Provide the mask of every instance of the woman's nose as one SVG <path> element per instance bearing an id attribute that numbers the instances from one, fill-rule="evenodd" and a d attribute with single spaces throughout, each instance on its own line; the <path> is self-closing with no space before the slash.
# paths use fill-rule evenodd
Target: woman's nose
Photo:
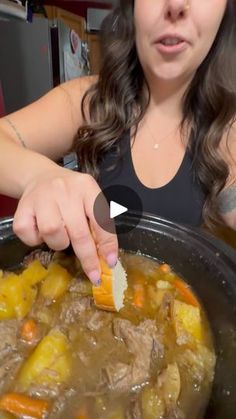
<path id="1" fill-rule="evenodd" d="M 189 10 L 190 6 L 190 0 L 166 0 L 166 17 L 173 21 L 175 21 L 186 16 Z"/>

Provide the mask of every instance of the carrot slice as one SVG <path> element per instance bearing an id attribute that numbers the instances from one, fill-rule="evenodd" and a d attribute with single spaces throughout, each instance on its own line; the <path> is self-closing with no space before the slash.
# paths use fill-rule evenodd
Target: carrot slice
<path id="1" fill-rule="evenodd" d="M 165 263 L 164 263 L 160 265 L 159 266 L 159 271 L 164 274 L 167 274 L 171 272 L 171 269 L 169 265 Z"/>
<path id="2" fill-rule="evenodd" d="M 196 307 L 200 307 L 200 305 L 197 299 L 192 292 L 187 284 L 186 284 L 181 280 L 177 278 L 173 281 L 173 283 L 176 288 L 180 293 L 184 299 L 186 303 L 187 303 Z"/>
<path id="3" fill-rule="evenodd" d="M 145 297 L 145 293 L 143 284 L 137 283 L 134 286 L 134 290 L 133 305 L 134 303 L 135 307 L 142 308 L 144 305 Z"/>
<path id="4" fill-rule="evenodd" d="M 77 417 L 76 415 L 76 419 L 89 419 L 89 418 L 86 408 L 81 408 L 79 411 Z"/>
<path id="5" fill-rule="evenodd" d="M 30 343 L 32 343 L 37 336 L 38 328 L 36 321 L 33 319 L 28 319 L 24 321 L 24 322 L 21 329 L 21 338 Z"/>
<path id="6" fill-rule="evenodd" d="M 21 417 L 24 415 L 32 417 L 36 419 L 43 419 L 48 410 L 49 404 L 48 402 L 44 400 L 34 399 L 28 396 L 18 393 L 7 393 L 0 398 L 0 409 L 11 413 Z"/>

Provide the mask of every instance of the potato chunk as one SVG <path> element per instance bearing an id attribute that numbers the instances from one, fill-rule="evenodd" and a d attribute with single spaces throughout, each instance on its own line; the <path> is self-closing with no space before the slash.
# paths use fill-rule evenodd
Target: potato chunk
<path id="1" fill-rule="evenodd" d="M 192 340 L 201 341 L 203 340 L 203 333 L 202 326 L 200 309 L 189 304 L 176 300 L 174 300 L 172 312 L 173 320 L 177 338 L 177 342 L 179 345 L 188 343 Z"/>
<path id="2" fill-rule="evenodd" d="M 167 407 L 171 406 L 176 404 L 179 397 L 181 388 L 181 384 L 180 375 L 177 363 L 172 363 L 174 364 L 169 364 L 165 370 L 158 376 L 158 385 L 159 391 L 161 391 Z"/>
<path id="3" fill-rule="evenodd" d="M 20 391 L 27 391 L 32 384 L 43 384 L 50 385 L 61 384 L 66 382 L 71 372 L 71 360 L 72 362 L 69 343 L 65 335 L 60 330 L 54 329 L 46 336 L 42 340 L 21 368 L 17 381 L 17 389 Z"/>
<path id="4" fill-rule="evenodd" d="M 31 286 L 35 285 L 40 282 L 46 277 L 47 273 L 47 271 L 43 266 L 39 260 L 34 260 L 34 261 L 30 263 L 28 267 L 22 272 L 20 276 L 24 282 L 24 284 L 30 285 Z"/>
<path id="5" fill-rule="evenodd" d="M 47 270 L 43 267 L 39 261 L 34 261 L 19 275 L 11 273 L 2 279 L 0 283 L 0 320 L 15 318 L 22 318 L 26 316 L 30 310 L 32 306 L 36 296 L 38 290 L 33 286 L 41 281 L 47 274 Z"/>
<path id="6" fill-rule="evenodd" d="M 142 405 L 143 419 L 155 419 L 159 418 L 163 416 L 165 412 L 165 405 L 163 400 L 159 397 L 157 388 L 155 387 L 145 387 L 142 393 Z"/>
<path id="7" fill-rule="evenodd" d="M 23 279 L 19 276 L 14 274 L 9 274 L 0 284 L 0 320 L 16 318 L 23 318 L 30 310 L 32 306 L 36 296 L 37 290 L 28 285 L 24 283 Z"/>
<path id="8" fill-rule="evenodd" d="M 48 269 L 48 273 L 44 281 L 41 286 L 40 293 L 43 297 L 48 299 L 55 300 L 59 299 L 67 290 L 71 279 L 71 275 L 63 267 L 56 263 L 54 263 L 50 265 Z"/>

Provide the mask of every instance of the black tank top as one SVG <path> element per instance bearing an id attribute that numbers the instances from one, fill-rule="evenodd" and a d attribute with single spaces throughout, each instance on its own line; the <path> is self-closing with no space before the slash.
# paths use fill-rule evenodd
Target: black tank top
<path id="1" fill-rule="evenodd" d="M 143 206 L 143 211 L 168 219 L 172 221 L 194 226 L 199 226 L 202 222 L 202 212 L 205 196 L 202 186 L 197 181 L 194 176 L 192 169 L 192 162 L 189 153 L 185 152 L 184 158 L 177 172 L 171 181 L 162 187 L 156 188 L 149 188 L 143 185 L 137 176 L 133 164 L 130 143 L 130 136 L 127 132 L 121 139 L 119 143 L 120 153 L 115 146 L 105 154 L 99 166 L 100 172 L 100 178 L 98 182 L 102 189 L 114 185 L 124 185 L 133 189 L 140 196 Z"/>

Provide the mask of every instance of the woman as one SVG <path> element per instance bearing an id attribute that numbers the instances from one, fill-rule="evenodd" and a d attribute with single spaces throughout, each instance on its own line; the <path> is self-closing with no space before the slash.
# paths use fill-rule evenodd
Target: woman
<path id="1" fill-rule="evenodd" d="M 21 199 L 14 218 L 14 231 L 27 245 L 37 245 L 43 241 L 50 247 L 57 250 L 63 249 L 71 243 L 82 264 L 84 270 L 94 284 L 99 284 L 100 270 L 97 252 L 106 258 L 110 266 L 115 265 L 117 257 L 117 237 L 100 228 L 94 217 L 93 206 L 101 187 L 119 183 L 132 187 L 142 198 L 145 210 L 178 221 L 198 226 L 203 219 L 209 225 L 222 218 L 229 225 L 236 229 L 236 187 L 234 182 L 236 174 L 236 135 L 234 125 L 236 102 L 235 46 L 236 42 L 236 4 L 234 0 L 157 0 L 121 0 L 119 6 L 107 20 L 104 26 L 104 59 L 99 78 L 90 77 L 69 82 L 58 87 L 33 104 L 1 120 L 1 192 Z M 53 163 L 72 149 L 76 150 L 81 171 L 77 174 Z"/>

